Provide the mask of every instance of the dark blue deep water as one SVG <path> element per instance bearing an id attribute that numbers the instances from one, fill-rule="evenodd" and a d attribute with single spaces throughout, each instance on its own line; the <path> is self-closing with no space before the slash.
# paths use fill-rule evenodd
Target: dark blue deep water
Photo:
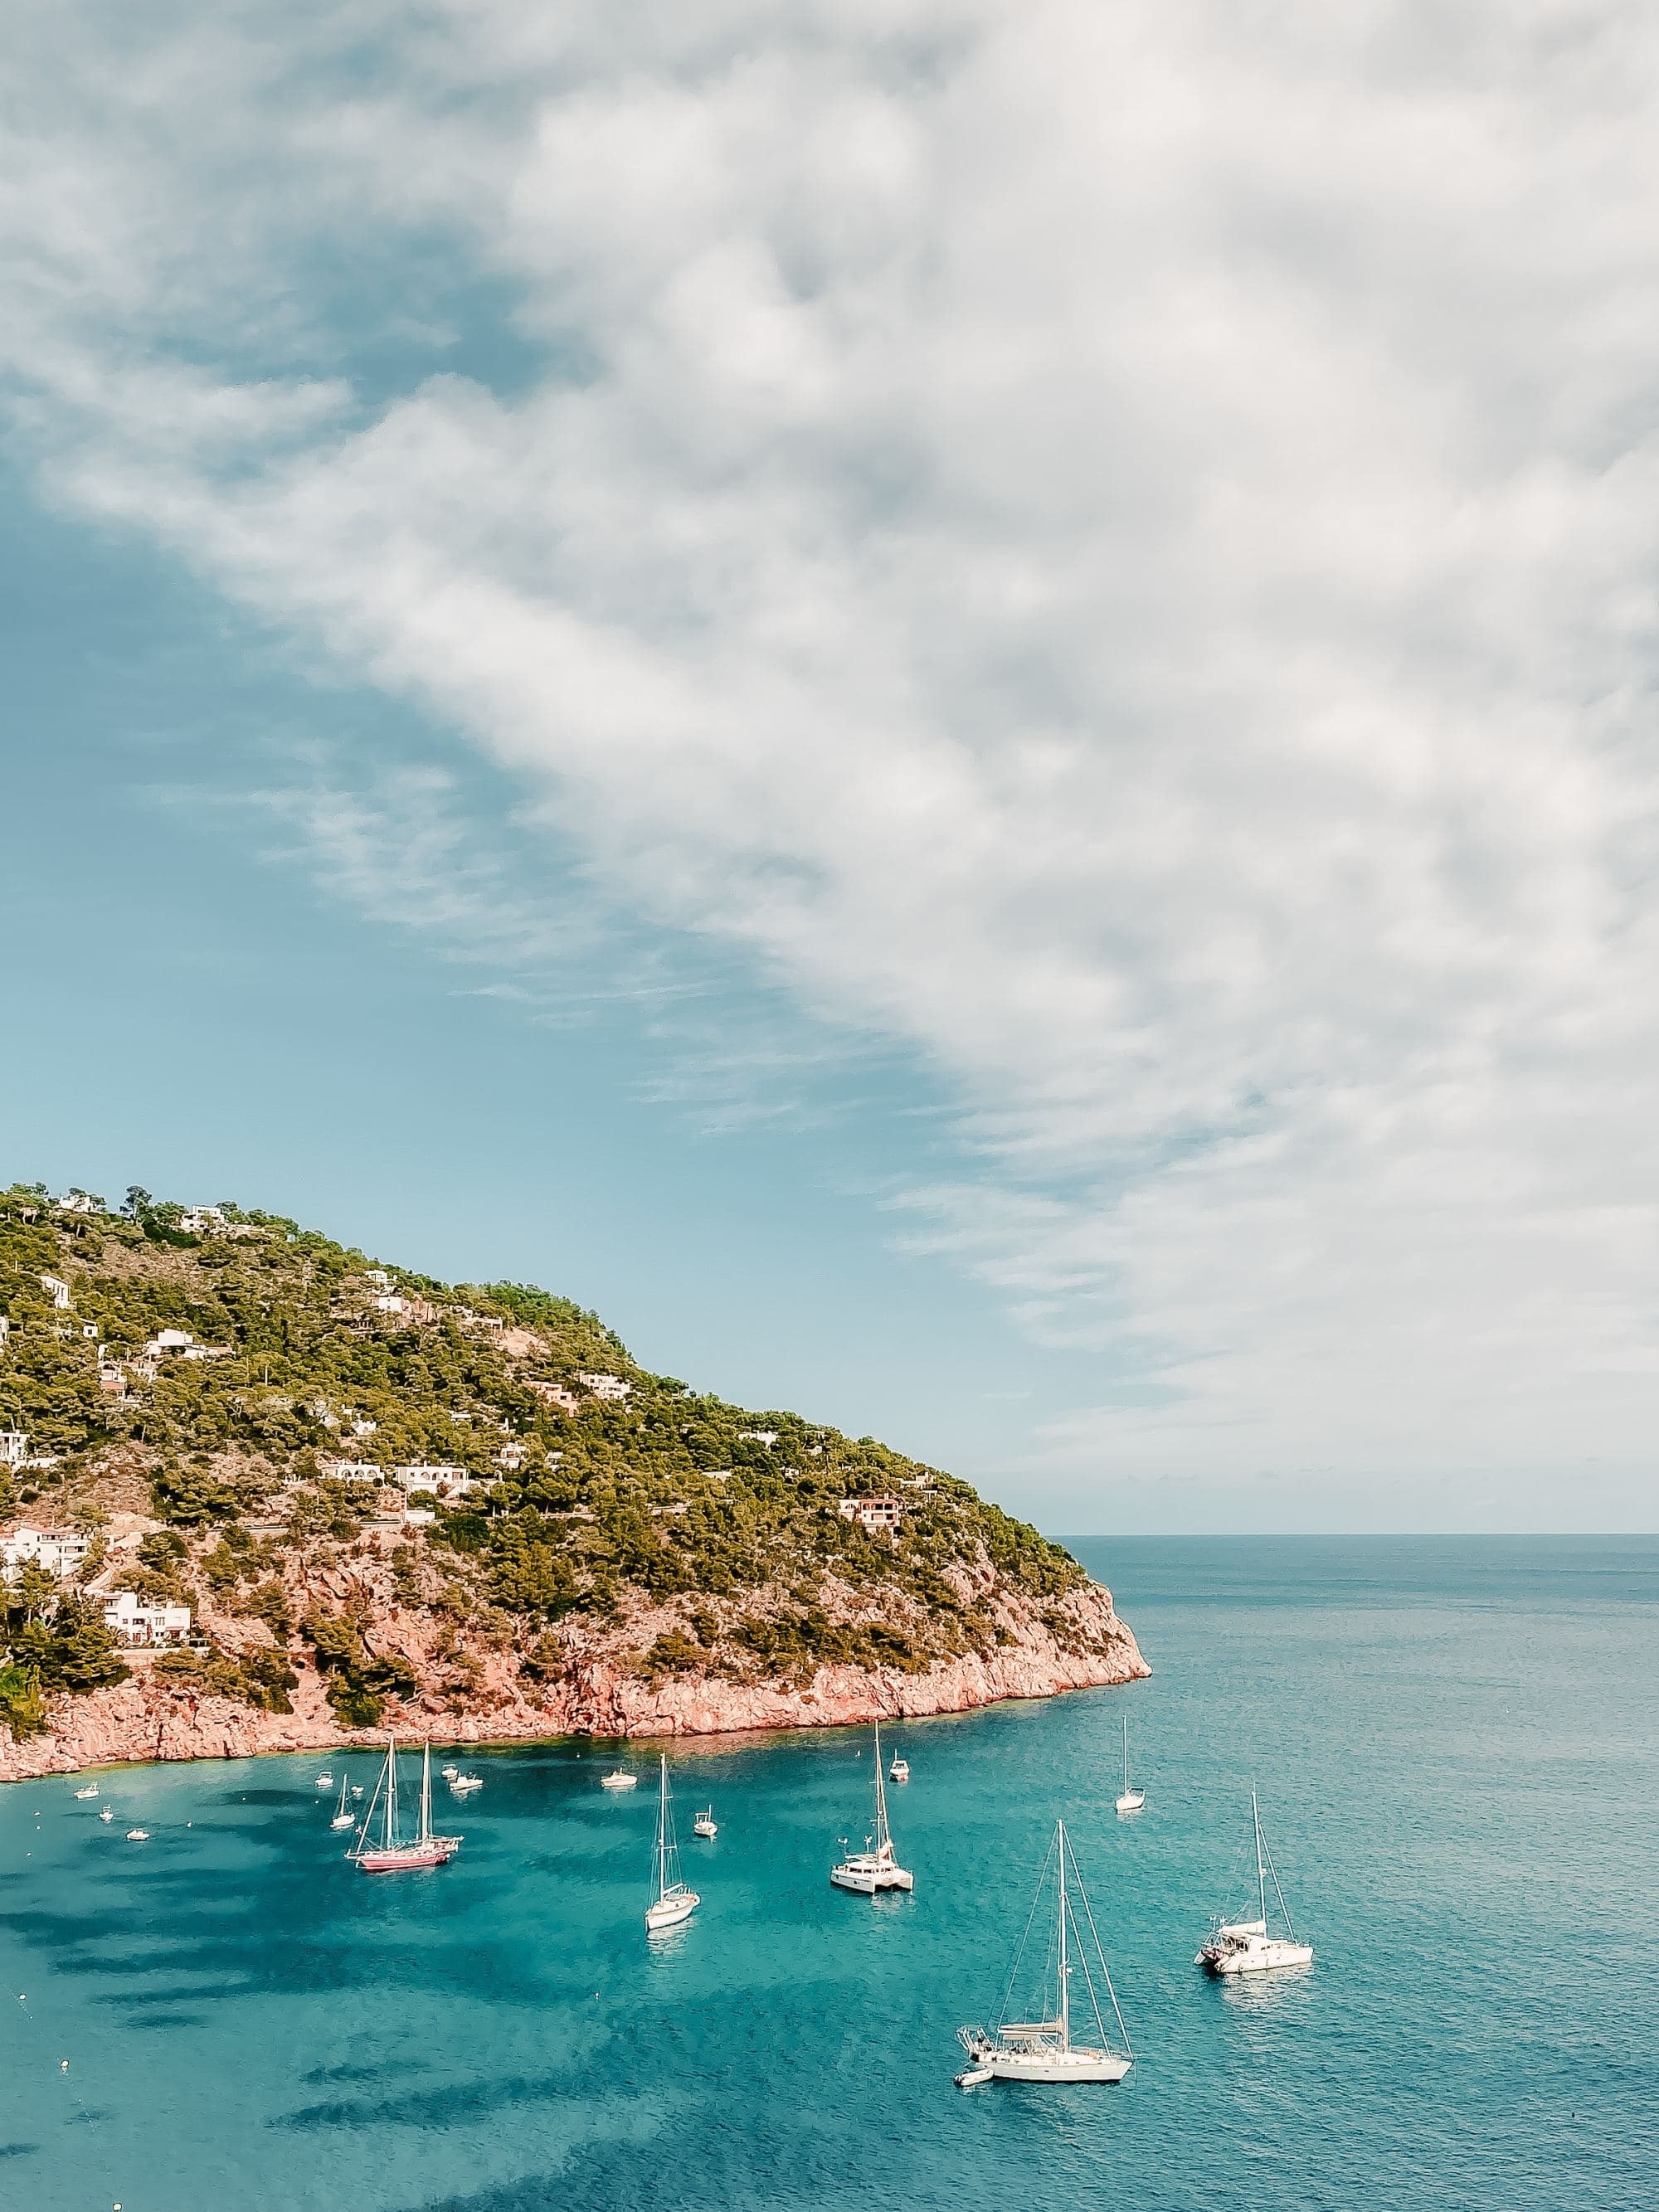
<path id="1" fill-rule="evenodd" d="M 1659 2204 L 1659 1540 L 1138 1540 L 1079 1547 L 1114 1587 L 1157 1672 L 1146 1684 L 898 1730 L 915 1778 L 895 1796 L 894 1831 L 917 1891 L 874 1906 L 828 1888 L 838 1837 L 861 1831 L 869 1756 L 845 1733 L 702 1749 L 673 1759 L 682 1819 L 712 1797 L 721 1834 L 687 1852 L 706 1904 L 684 1934 L 648 1946 L 641 1924 L 653 1808 L 648 1789 L 616 1799 L 596 1787 L 615 1752 L 574 1743 L 483 1753 L 461 1857 L 440 1875 L 370 1881 L 343 1863 L 312 1781 L 318 1759 L 116 1771 L 101 1778 L 118 1820 L 102 1828 L 64 1779 L 0 1790 L 0 2204 L 20 2212 L 483 2212 L 1063 2208 L 1603 2212 Z M 1140 2062 L 1121 2088 L 955 2090 L 953 2027 L 990 2009 L 1057 1809 L 1067 1814 Z M 1307 1975 L 1242 1990 L 1206 1984 L 1190 1963 L 1212 1907 L 1229 1904 L 1254 1779 L 1291 1906 L 1318 1956 Z M 1127 1824 L 1111 1811 L 1124 1710 L 1149 1809 Z"/>

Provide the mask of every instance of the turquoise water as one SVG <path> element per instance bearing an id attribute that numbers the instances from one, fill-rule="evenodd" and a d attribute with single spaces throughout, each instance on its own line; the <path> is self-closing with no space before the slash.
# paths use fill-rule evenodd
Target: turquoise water
<path id="1" fill-rule="evenodd" d="M 488 1785 L 457 1817 L 466 1847 L 441 1874 L 371 1881 L 343 1863 L 313 1781 L 318 1758 L 116 1771 L 104 1778 L 111 1828 L 60 1779 L 0 1790 L 0 2206 L 47 2212 L 223 2212 L 228 2206 L 363 2212 L 923 2208 L 1386 2208 L 1607 2212 L 1659 2203 L 1659 1978 L 1652 1948 L 1659 1854 L 1659 1540 L 1135 1540 L 1079 1547 L 1112 1583 L 1158 1672 L 1144 1685 L 897 1729 L 915 1778 L 894 1794 L 894 1830 L 917 1892 L 873 1905 L 829 1889 L 838 1838 L 862 1833 L 870 1760 L 853 1735 L 775 1739 L 674 1755 L 681 1823 L 712 1798 L 721 1833 L 686 1853 L 705 1905 L 689 1929 L 648 1944 L 642 1928 L 653 1803 L 598 1790 L 615 1750 L 572 1743 L 468 1756 Z M 990 2011 L 1058 1809 L 1070 1823 L 1140 2062 L 1121 2088 L 955 2090 L 955 2026 Z M 1212 1908 L 1231 1904 L 1253 1778 L 1291 1910 L 1318 1954 L 1310 1973 L 1240 1990 L 1206 1983 L 1190 1963 Z M 1149 1808 L 1131 1823 L 1112 1814 L 1123 1711 Z"/>

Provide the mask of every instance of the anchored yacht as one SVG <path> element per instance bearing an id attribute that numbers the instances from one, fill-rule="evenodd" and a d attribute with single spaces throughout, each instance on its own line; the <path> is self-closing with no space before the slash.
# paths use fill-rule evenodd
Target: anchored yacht
<path id="1" fill-rule="evenodd" d="M 1213 1976 L 1228 1977 L 1310 1965 L 1314 1955 L 1312 1947 L 1297 1940 L 1262 1832 L 1256 1794 L 1252 1792 L 1252 1819 L 1258 1882 L 1259 1917 L 1252 1920 L 1231 1922 L 1212 1919 L 1211 1936 L 1197 1954 L 1194 1961 Z M 1280 1936 L 1270 1931 L 1265 1888 L 1271 1879 L 1285 1932 Z"/>
<path id="2" fill-rule="evenodd" d="M 351 1850 L 345 1855 L 368 1874 L 422 1869 L 445 1864 L 460 1847 L 462 1837 L 435 1834 L 432 1830 L 429 1743 L 423 1747 L 420 1823 L 416 1837 L 405 1840 L 399 1838 L 395 1737 L 389 1735 L 386 1762 Z M 368 1840 L 377 1807 L 381 1810 L 381 1837 L 378 1844 Z"/>
<path id="3" fill-rule="evenodd" d="M 884 1782 L 878 1722 L 876 1723 L 873 1767 L 874 1829 L 862 1852 L 851 1853 L 831 1869 L 831 1884 L 866 1896 L 892 1889 L 908 1892 L 914 1889 L 914 1875 L 897 1864 L 888 1821 Z"/>
<path id="4" fill-rule="evenodd" d="M 1146 1802 L 1145 1788 L 1132 1788 L 1129 1780 L 1127 1735 L 1127 1712 L 1123 1717 L 1122 1752 L 1122 1790 L 1115 1801 L 1115 1809 L 1121 1816 L 1143 1810 Z"/>
<path id="5" fill-rule="evenodd" d="M 1050 2083 L 1115 2083 L 1124 2079 L 1134 2059 L 1092 1915 L 1062 1820 L 1057 1820 L 1035 1900 L 1002 1993 L 998 2026 L 959 2028 L 958 2039 L 970 2063 L 955 2079 L 967 2088 L 995 2080 Z M 1052 1878 L 1056 1892 L 1053 1921 L 1042 1915 L 1042 1926 L 1053 1931 L 1046 1941 L 1037 2018 L 1012 2019 L 1021 1964 Z M 1114 2013 L 1122 2048 L 1111 2045 L 1098 2001 L 1103 1990 Z M 1073 2039 L 1074 2017 L 1083 2028 L 1083 2040 Z M 1086 1997 L 1087 2016 L 1084 2019 L 1079 1996 Z"/>
<path id="6" fill-rule="evenodd" d="M 699 1894 L 689 1887 L 682 1878 L 673 1821 L 665 1753 L 659 1759 L 659 1807 L 654 1858 L 654 1896 L 644 1916 L 647 1932 L 657 1933 L 686 1921 L 701 1902 Z"/>

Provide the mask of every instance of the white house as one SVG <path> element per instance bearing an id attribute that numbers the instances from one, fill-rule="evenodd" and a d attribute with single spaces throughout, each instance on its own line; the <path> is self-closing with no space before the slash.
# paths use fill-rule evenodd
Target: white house
<path id="1" fill-rule="evenodd" d="M 422 1463 L 393 1468 L 392 1480 L 407 1493 L 417 1491 L 427 1491 L 443 1495 L 462 1495 L 477 1486 L 477 1480 L 460 1467 Z"/>
<path id="2" fill-rule="evenodd" d="M 400 1315 L 409 1311 L 409 1302 L 400 1294 L 387 1290 L 376 1292 L 371 1303 L 376 1310 L 394 1315 Z"/>
<path id="3" fill-rule="evenodd" d="M 70 1307 L 71 1299 L 70 1285 L 64 1281 L 50 1273 L 42 1273 L 39 1279 L 41 1286 L 47 1293 L 55 1310 L 64 1310 Z"/>
<path id="4" fill-rule="evenodd" d="M 326 1477 L 348 1482 L 384 1486 L 386 1480 L 384 1471 L 378 1464 L 334 1460 L 325 1460 L 319 1462 L 322 1473 Z"/>
<path id="5" fill-rule="evenodd" d="M 0 1465 L 18 1467 L 23 1464 L 28 1455 L 28 1436 L 27 1432 L 14 1429 L 0 1431 Z"/>
<path id="6" fill-rule="evenodd" d="M 175 1355 L 186 1350 L 194 1341 L 191 1333 L 175 1328 L 166 1328 L 157 1331 L 155 1336 L 145 1343 L 142 1349 L 140 1358 L 155 1359 L 166 1355 Z"/>
<path id="7" fill-rule="evenodd" d="M 192 1611 L 188 1605 L 169 1601 L 152 1603 L 142 1601 L 131 1590 L 113 1593 L 104 1610 L 104 1622 L 131 1648 L 179 1644 L 190 1638 Z"/>
<path id="8" fill-rule="evenodd" d="M 3 1347 L 9 1334 L 11 1325 L 9 1318 L 5 1316 L 0 1316 L 0 1347 Z"/>
<path id="9" fill-rule="evenodd" d="M 381 1289 L 387 1289 L 390 1285 L 390 1277 L 386 1271 L 378 1268 L 372 1268 L 366 1271 L 366 1279 Z"/>
<path id="10" fill-rule="evenodd" d="M 625 1400 L 634 1386 L 629 1382 L 614 1375 L 584 1371 L 578 1374 L 577 1379 L 596 1397 L 603 1401 L 619 1401 Z"/>
<path id="11" fill-rule="evenodd" d="M 880 1528 L 894 1532 L 899 1527 L 902 1509 L 902 1501 L 894 1493 L 880 1493 L 865 1497 L 842 1498 L 838 1509 L 840 1517 L 849 1522 L 855 1522 L 867 1532 L 873 1533 Z"/>
<path id="12" fill-rule="evenodd" d="M 223 1209 L 216 1205 L 195 1206 L 184 1211 L 180 1215 L 178 1225 L 184 1233 L 193 1235 L 207 1235 L 222 1231 L 228 1224 Z"/>
<path id="13" fill-rule="evenodd" d="M 738 1432 L 739 1439 L 757 1441 L 769 1449 L 774 1447 L 779 1440 L 779 1432 L 769 1431 L 743 1431 Z"/>
<path id="14" fill-rule="evenodd" d="M 403 1510 L 402 1520 L 404 1526 L 409 1527 L 424 1526 L 434 1522 L 435 1514 L 433 1509 L 406 1504 Z"/>
<path id="15" fill-rule="evenodd" d="M 514 1442 L 501 1445 L 495 1455 L 496 1463 L 502 1468 L 510 1471 L 522 1468 L 526 1456 L 526 1448 L 522 1443 Z"/>
<path id="16" fill-rule="evenodd" d="M 78 1571 L 89 1551 L 91 1539 L 82 1532 L 69 1530 L 43 1530 L 25 1525 L 9 1537 L 0 1539 L 0 1562 L 3 1566 L 3 1578 L 12 1582 L 23 1564 L 31 1562 L 60 1579 Z"/>
<path id="17" fill-rule="evenodd" d="M 82 1190 L 73 1188 L 56 1201 L 56 1211 L 65 1213 L 86 1215 L 99 1213 L 104 1210 L 103 1201 Z"/>

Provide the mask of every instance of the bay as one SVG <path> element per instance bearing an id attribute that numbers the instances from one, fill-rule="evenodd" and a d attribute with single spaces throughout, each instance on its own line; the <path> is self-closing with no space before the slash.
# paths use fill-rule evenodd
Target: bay
<path id="1" fill-rule="evenodd" d="M 111 1771 L 94 1804 L 63 1778 L 0 1790 L 0 2204 L 49 2212 L 220 2212 L 231 2203 L 295 2212 L 742 2208 L 1136 2206 L 1617 2212 L 1659 2202 L 1659 1981 L 1650 1954 L 1659 1857 L 1659 1540 L 1130 1539 L 1076 1547 L 1115 1591 L 1156 1671 L 1145 1684 L 896 1729 L 915 1778 L 891 1793 L 894 1832 L 916 1893 L 872 1903 L 830 1890 L 828 1865 L 867 1826 L 868 1741 L 851 1731 L 669 1747 L 688 1870 L 705 1904 L 683 1931 L 646 1939 L 653 1746 L 625 1752 L 645 1778 L 631 1796 L 598 1789 L 617 1747 L 570 1741 L 466 1754 L 486 1789 L 453 1814 L 467 1843 L 439 1874 L 370 1880 L 346 1863 L 313 1775 L 335 1757 Z M 1121 2088 L 954 2088 L 956 2027 L 991 2013 L 1058 1812 L 1070 1825 L 1139 2062 Z M 1207 1984 L 1191 1963 L 1212 1911 L 1235 1905 L 1253 1784 L 1312 1970 L 1245 1990 Z M 1146 1813 L 1115 1817 L 1119 1723 L 1126 1711 Z M 691 1842 L 690 1814 L 711 1802 L 721 1823 L 714 1844 Z"/>

